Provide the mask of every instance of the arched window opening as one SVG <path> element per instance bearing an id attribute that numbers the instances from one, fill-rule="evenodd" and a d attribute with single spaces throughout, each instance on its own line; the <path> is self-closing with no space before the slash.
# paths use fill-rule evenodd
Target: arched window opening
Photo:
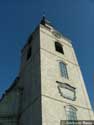
<path id="1" fill-rule="evenodd" d="M 70 105 L 69 105 L 65 107 L 66 109 L 67 120 L 70 120 L 77 121 L 77 109 L 74 107 Z"/>

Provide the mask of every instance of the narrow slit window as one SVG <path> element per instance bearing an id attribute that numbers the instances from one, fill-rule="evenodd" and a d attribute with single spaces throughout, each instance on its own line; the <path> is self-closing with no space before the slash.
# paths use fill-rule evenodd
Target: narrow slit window
<path id="1" fill-rule="evenodd" d="M 28 61 L 31 56 L 31 47 L 29 47 L 27 53 L 27 59 Z"/>
<path id="2" fill-rule="evenodd" d="M 55 48 L 57 52 L 64 54 L 63 46 L 58 42 L 55 42 Z"/>
<path id="3" fill-rule="evenodd" d="M 65 63 L 61 62 L 60 63 L 61 74 L 64 78 L 68 79 L 68 75 L 67 66 Z"/>

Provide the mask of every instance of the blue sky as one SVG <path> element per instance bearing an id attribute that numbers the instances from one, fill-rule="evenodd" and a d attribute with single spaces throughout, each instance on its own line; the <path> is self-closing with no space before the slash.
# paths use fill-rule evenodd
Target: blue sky
<path id="1" fill-rule="evenodd" d="M 20 63 L 20 51 L 24 44 L 25 44 L 27 39 L 29 35 L 34 29 L 38 24 L 41 19 L 44 11 L 46 16 L 49 19 L 55 27 L 66 36 L 67 36 L 74 42 L 72 42 L 75 49 L 79 64 L 80 64 L 81 69 L 86 85 L 90 99 L 90 100 L 93 105 L 93 88 L 94 80 L 93 82 L 94 70 L 94 0 L 0 0 L 0 95 L 8 88 L 17 75 L 19 71 Z"/>

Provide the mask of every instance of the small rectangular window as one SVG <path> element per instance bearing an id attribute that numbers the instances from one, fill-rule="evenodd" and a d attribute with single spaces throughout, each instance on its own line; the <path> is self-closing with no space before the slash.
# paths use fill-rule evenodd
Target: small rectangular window
<path id="1" fill-rule="evenodd" d="M 61 73 L 64 78 L 68 79 L 68 75 L 67 68 L 66 64 L 62 62 L 60 62 L 60 65 Z"/>
<path id="2" fill-rule="evenodd" d="M 59 42 L 55 42 L 55 48 L 57 52 L 64 54 L 63 47 Z"/>

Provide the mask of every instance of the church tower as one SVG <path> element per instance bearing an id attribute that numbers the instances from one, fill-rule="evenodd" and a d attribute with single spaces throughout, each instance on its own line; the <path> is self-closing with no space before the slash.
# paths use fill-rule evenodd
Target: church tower
<path id="1" fill-rule="evenodd" d="M 14 94 L 17 96 L 13 97 L 12 95 L 13 99 L 18 99 L 14 108 L 16 107 L 18 115 L 17 120 L 13 125 L 65 125 L 64 120 L 94 120 L 93 112 L 90 103 L 81 72 L 80 67 L 77 60 L 71 40 L 65 37 L 52 26 L 50 22 L 43 17 L 43 18 L 38 26 L 35 30 L 30 36 L 26 44 L 22 50 L 21 53 L 21 63 L 19 75 L 19 78 L 16 84 L 12 87 L 11 86 L 11 91 L 14 91 L 13 89 L 18 90 L 16 91 L 21 90 L 21 94 Z M 4 124 L 7 125 L 11 125 L 11 124 Z M 8 94 L 10 96 L 11 94 Z M 14 92 L 11 93 L 13 94 Z M 17 98 L 20 97 L 19 99 Z"/>
<path id="2" fill-rule="evenodd" d="M 93 114 L 89 100 L 83 79 L 80 69 L 71 41 L 60 33 L 52 26 L 50 22 L 43 17 L 40 24 L 33 33 L 30 37 L 28 42 L 22 51 L 22 57 L 21 74 L 20 74 L 23 80 L 22 84 L 24 85 L 24 93 L 23 97 L 24 97 L 23 103 L 24 105 L 25 111 L 22 116 L 23 125 L 26 125 L 26 123 L 34 125 L 63 125 L 63 120 L 92 120 L 93 118 Z M 23 121 L 25 120 L 26 122 Z"/>

